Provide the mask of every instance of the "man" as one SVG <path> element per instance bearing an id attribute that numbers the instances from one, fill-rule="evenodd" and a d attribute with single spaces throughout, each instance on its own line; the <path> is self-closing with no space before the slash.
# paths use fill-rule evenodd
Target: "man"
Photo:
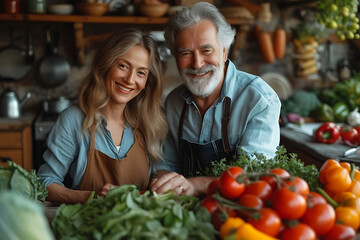
<path id="1" fill-rule="evenodd" d="M 214 178 L 208 177 L 190 177 L 210 166 L 210 162 L 224 158 L 230 159 L 237 149 L 241 148 L 250 153 L 258 152 L 270 157 L 274 156 L 280 138 L 278 122 L 281 104 L 277 94 L 261 78 L 238 70 L 228 58 L 229 49 L 234 39 L 235 32 L 215 6 L 205 2 L 200 2 L 179 12 L 171 17 L 165 29 L 165 37 L 167 45 L 176 59 L 177 66 L 181 76 L 185 83 L 172 91 L 168 96 L 165 104 L 169 126 L 169 132 L 164 147 L 165 162 L 157 166 L 157 173 L 153 176 L 150 189 L 159 193 L 163 193 L 172 190 L 178 194 L 199 196 L 204 194 L 208 185 Z"/>

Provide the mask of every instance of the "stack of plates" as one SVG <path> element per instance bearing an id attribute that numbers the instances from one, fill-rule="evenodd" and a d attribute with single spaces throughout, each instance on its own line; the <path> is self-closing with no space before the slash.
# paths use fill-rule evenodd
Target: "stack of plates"
<path id="1" fill-rule="evenodd" d="M 292 93 L 292 89 L 290 84 L 288 80 L 282 75 L 278 73 L 277 73 L 269 72 L 271 73 L 266 73 L 260 76 L 263 80 L 269 84 L 277 94 L 280 99 L 282 100 L 286 100 Z"/>

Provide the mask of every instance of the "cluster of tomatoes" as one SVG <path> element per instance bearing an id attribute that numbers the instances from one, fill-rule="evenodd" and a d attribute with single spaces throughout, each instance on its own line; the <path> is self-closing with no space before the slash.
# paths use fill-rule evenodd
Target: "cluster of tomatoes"
<path id="1" fill-rule="evenodd" d="M 352 146 L 360 146 L 360 126 L 352 127 L 347 125 L 341 126 L 340 125 L 333 122 L 325 122 L 316 129 L 315 134 L 315 140 L 318 142 L 331 144 L 336 142 L 339 140 L 343 141 L 346 144 Z"/>
<path id="2" fill-rule="evenodd" d="M 216 229 L 220 231 L 220 234 L 223 240 L 231 234 L 235 234 L 235 239 L 258 239 L 254 231 L 241 232 L 239 227 L 235 224 L 231 227 L 231 223 L 240 222 L 235 220 L 240 219 L 253 227 L 254 229 L 267 237 L 261 237 L 261 239 L 280 239 L 289 240 L 306 239 L 310 240 L 314 239 L 331 240 L 335 239 L 339 240 L 352 239 L 356 234 L 355 229 L 350 226 L 337 223 L 335 209 L 322 195 L 317 192 L 310 191 L 307 181 L 295 176 L 291 176 L 286 170 L 279 168 L 273 169 L 268 172 L 256 173 L 247 173 L 240 167 L 235 166 L 229 168 L 223 172 L 221 176 L 209 184 L 207 196 L 202 200 L 201 204 L 209 211 L 212 216 L 212 221 Z"/>

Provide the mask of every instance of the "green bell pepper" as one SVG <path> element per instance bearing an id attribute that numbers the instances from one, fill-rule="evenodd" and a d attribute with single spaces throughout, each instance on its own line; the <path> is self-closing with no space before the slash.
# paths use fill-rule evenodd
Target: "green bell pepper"
<path id="1" fill-rule="evenodd" d="M 323 103 L 316 107 L 311 111 L 310 116 L 314 118 L 316 121 L 321 122 L 329 122 L 327 121 L 333 122 L 334 120 L 334 113 L 333 109 L 330 105 Z"/>
<path id="2" fill-rule="evenodd" d="M 333 106 L 334 120 L 338 123 L 345 123 L 348 115 L 349 115 L 350 111 L 347 105 L 343 102 L 338 102 Z"/>

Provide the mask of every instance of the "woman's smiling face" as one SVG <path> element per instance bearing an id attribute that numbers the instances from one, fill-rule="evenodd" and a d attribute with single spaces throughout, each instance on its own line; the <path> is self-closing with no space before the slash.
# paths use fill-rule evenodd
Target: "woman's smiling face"
<path id="1" fill-rule="evenodd" d="M 108 90 L 110 98 L 110 103 L 121 104 L 125 104 L 137 96 L 145 87 L 148 78 L 150 65 L 149 61 L 150 57 L 148 50 L 141 46 L 137 45 L 130 49 L 123 55 L 118 58 L 115 65 L 110 68 L 107 74 L 106 81 L 107 90 Z"/>

